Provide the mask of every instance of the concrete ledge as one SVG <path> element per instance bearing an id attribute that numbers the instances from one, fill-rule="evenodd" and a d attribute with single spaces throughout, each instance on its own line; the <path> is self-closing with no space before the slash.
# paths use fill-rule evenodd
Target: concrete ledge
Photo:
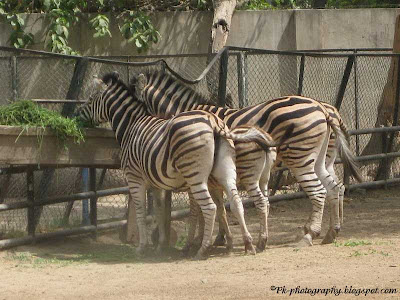
<path id="1" fill-rule="evenodd" d="M 40 128 L 29 128 L 27 131 L 20 127 L 8 126 L 0 126 L 0 164 L 9 165 L 30 165 L 57 166 L 101 167 L 120 168 L 120 147 L 117 142 L 114 134 L 112 130 L 103 128 L 87 129 L 85 135 L 85 142 L 76 145 L 72 139 L 67 140 L 65 145 L 59 141 L 55 134 L 51 130 L 47 129 L 42 133 Z M 41 145 L 37 135 L 43 135 Z"/>

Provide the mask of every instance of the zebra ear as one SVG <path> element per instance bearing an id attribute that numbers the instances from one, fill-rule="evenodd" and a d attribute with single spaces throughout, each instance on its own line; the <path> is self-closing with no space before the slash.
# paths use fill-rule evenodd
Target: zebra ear
<path id="1" fill-rule="evenodd" d="M 146 76 L 142 73 L 138 75 L 137 80 L 137 88 L 138 92 L 140 92 L 144 89 L 147 82 L 146 77 Z"/>
<path id="2" fill-rule="evenodd" d="M 117 71 L 113 71 L 112 73 L 115 77 L 116 80 L 118 80 L 120 75 L 119 74 Z"/>
<path id="3" fill-rule="evenodd" d="M 104 87 L 105 83 L 100 79 L 96 76 L 93 76 L 93 86 L 95 90 L 100 90 Z"/>

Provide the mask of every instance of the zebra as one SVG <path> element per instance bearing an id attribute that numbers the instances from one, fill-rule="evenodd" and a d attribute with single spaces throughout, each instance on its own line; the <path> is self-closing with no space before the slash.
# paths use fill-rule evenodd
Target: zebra
<path id="1" fill-rule="evenodd" d="M 287 166 L 311 201 L 313 207 L 309 218 L 304 227 L 304 235 L 299 245 L 312 245 L 314 238 L 320 235 L 323 211 L 326 197 L 331 209 L 329 233 L 324 238 L 323 243 L 331 243 L 336 237 L 342 224 L 344 186 L 339 181 L 333 169 L 333 164 L 338 151 L 349 170 L 358 181 L 362 181 L 359 168 L 349 147 L 348 135 L 343 122 L 338 112 L 333 107 L 310 98 L 299 96 L 288 96 L 266 101 L 262 103 L 241 109 L 218 107 L 187 86 L 163 72 L 150 72 L 133 77 L 130 84 L 140 90 L 140 97 L 146 104 L 151 114 L 159 117 L 168 118 L 184 111 L 201 110 L 212 112 L 219 116 L 231 130 L 242 125 L 262 127 L 274 139 L 279 139 L 285 129 L 289 124 L 295 127 L 292 134 L 276 152 L 272 150 L 267 154 L 255 145 L 244 145 L 240 143 L 235 144 L 236 150 L 236 161 L 239 183 L 243 185 L 259 211 L 268 213 L 268 183 L 272 166 L 281 161 Z M 264 251 L 268 236 L 267 222 L 261 222 L 257 250 Z M 246 182 L 246 178 L 251 178 L 253 182 Z M 190 224 L 195 223 L 193 216 Z"/>
<path id="2" fill-rule="evenodd" d="M 153 186 L 159 189 L 170 190 L 189 190 L 197 203 L 201 208 L 205 221 L 205 229 L 201 247 L 197 253 L 196 258 L 201 259 L 206 257 L 206 251 L 210 247 L 216 211 L 216 207 L 211 198 L 207 184 L 209 176 L 226 192 L 231 203 L 234 213 L 246 233 L 247 231 L 243 214 L 243 206 L 236 187 L 235 152 L 232 140 L 259 144 L 266 149 L 278 145 L 263 130 L 252 127 L 243 127 L 230 131 L 220 118 L 214 114 L 204 111 L 196 111 L 184 112 L 168 120 L 151 116 L 148 112 L 146 106 L 136 98 L 134 90 L 128 87 L 119 77 L 116 72 L 105 74 L 102 79 L 94 78 L 94 84 L 98 91 L 84 104 L 80 107 L 78 114 L 81 119 L 95 124 L 109 122 L 121 147 L 121 166 L 127 180 L 132 201 L 136 210 L 136 218 L 139 230 L 139 245 L 136 252 L 143 255 L 148 242 L 147 238 L 145 220 L 145 192 L 148 187 Z M 161 240 L 165 238 L 165 233 L 160 226 Z M 287 131 L 287 136 L 291 134 L 290 127 Z"/>

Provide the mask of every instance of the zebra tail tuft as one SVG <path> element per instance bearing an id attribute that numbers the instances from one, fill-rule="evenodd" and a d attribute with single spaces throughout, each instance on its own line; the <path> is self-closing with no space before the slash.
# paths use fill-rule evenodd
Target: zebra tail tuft
<path id="1" fill-rule="evenodd" d="M 260 128 L 253 126 L 240 126 L 236 128 L 231 131 L 232 138 L 234 141 L 253 142 L 257 143 L 264 151 L 269 151 L 271 147 L 277 147 L 283 144 L 286 139 L 292 134 L 294 127 L 293 123 L 287 127 L 285 133 L 277 143 L 267 132 Z"/>
<path id="2" fill-rule="evenodd" d="M 349 143 L 349 135 L 347 131 L 345 126 L 338 127 L 337 125 L 331 123 L 332 128 L 335 133 L 337 140 L 336 142 L 338 151 L 344 165 L 344 167 L 348 169 L 356 180 L 359 182 L 363 181 L 361 173 L 360 167 L 353 154 L 350 148 Z"/>

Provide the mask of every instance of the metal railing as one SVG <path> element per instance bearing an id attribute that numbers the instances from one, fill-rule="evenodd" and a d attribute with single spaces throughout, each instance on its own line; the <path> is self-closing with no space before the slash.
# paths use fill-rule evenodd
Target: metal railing
<path id="1" fill-rule="evenodd" d="M 400 55 L 387 53 L 391 49 L 329 49 L 318 51 L 274 51 L 233 47 L 228 47 L 216 55 L 211 56 L 207 54 L 125 57 L 81 57 L 62 55 L 38 51 L 20 50 L 0 47 L 0 89 L 4 92 L 0 96 L 0 103 L 21 98 L 35 100 L 66 115 L 71 114 L 75 106 L 85 100 L 91 91 L 90 81 L 91 75 L 117 70 L 123 80 L 129 81 L 131 73 L 146 70 L 166 70 L 220 105 L 226 105 L 228 98 L 232 107 L 244 107 L 287 94 L 297 94 L 323 100 L 336 106 L 351 129 L 350 134 L 354 135 L 352 147 L 360 162 L 373 161 L 384 162 L 379 164 L 366 165 L 363 172 L 366 182 L 354 185 L 340 166 L 337 171 L 344 176 L 349 191 L 359 188 L 372 188 L 398 183 L 400 179 L 395 177 L 397 165 L 390 164 L 400 153 L 393 150 L 394 135 L 400 128 L 395 122 L 392 127 L 373 128 L 379 103 L 392 58 Z M 98 228 L 112 228 L 122 226 L 127 222 L 123 220 L 128 190 L 119 170 L 100 170 L 102 175 L 95 177 L 96 170 L 90 170 L 91 191 L 79 192 L 68 184 L 68 180 L 55 184 L 57 172 L 69 172 L 69 179 L 82 172 L 78 169 L 40 169 L 21 167 L 0 169 L 0 182 L 5 182 L 0 193 L 0 229 L 7 235 L 7 231 L 28 226 L 28 238 L 0 240 L 0 248 L 55 236 L 48 232 L 37 234 L 38 219 L 47 219 L 37 208 L 91 199 L 91 225 L 59 231 L 62 234 L 93 232 Z M 175 193 L 173 203 L 174 208 L 173 219 L 188 215 L 187 204 L 187 198 Z M 383 135 L 386 142 L 372 154 L 363 154 L 373 134 Z M 269 198 L 271 202 L 294 199 L 305 196 L 295 185 L 291 185 L 292 194 L 278 194 Z M 101 217 L 96 208 L 105 205 L 109 210 L 117 201 L 119 206 L 116 215 Z M 26 188 L 26 179 L 38 186 L 39 194 L 33 194 Z M 71 205 L 54 208 L 50 213 L 60 215 L 60 211 L 73 210 Z M 382 169 L 382 180 L 376 180 L 368 173 Z M 397 91 L 393 119 L 397 123 L 399 95 Z M 103 221 L 111 220 L 113 225 L 96 225 L 99 218 Z M 26 191 L 19 194 L 13 191 L 12 185 Z M 58 190 L 69 190 L 69 194 L 61 196 Z M 7 225 L 18 223 L 19 218 L 26 219 L 18 226 Z M 15 211 L 23 211 L 18 215 L 3 215 Z M 33 174 L 41 172 L 36 177 L 41 179 L 34 182 Z M 273 189 L 279 191 L 280 185 L 274 184 Z M 75 215 L 80 223 L 82 219 L 79 213 Z M 114 176 L 122 179 L 112 182 Z M 283 167 L 277 172 L 282 175 Z M 64 99 L 70 99 L 67 104 Z"/>

